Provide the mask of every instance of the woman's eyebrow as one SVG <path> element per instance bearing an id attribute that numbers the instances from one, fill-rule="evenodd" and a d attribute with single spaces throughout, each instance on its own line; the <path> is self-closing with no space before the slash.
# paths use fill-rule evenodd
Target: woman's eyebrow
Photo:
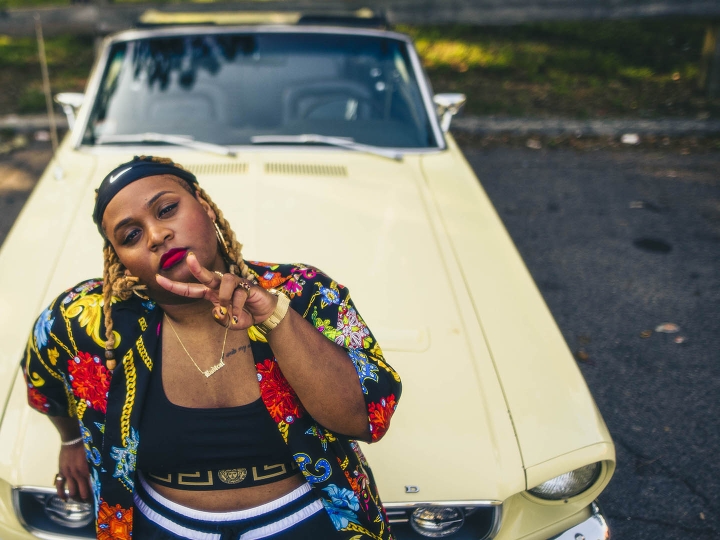
<path id="1" fill-rule="evenodd" d="M 145 206 L 149 209 L 160 197 L 164 195 L 170 193 L 174 193 L 170 190 L 166 190 L 159 192 L 149 199 Z M 129 217 L 120 221 L 113 229 L 113 233 L 115 233 L 121 228 L 131 221 L 133 219 Z"/>

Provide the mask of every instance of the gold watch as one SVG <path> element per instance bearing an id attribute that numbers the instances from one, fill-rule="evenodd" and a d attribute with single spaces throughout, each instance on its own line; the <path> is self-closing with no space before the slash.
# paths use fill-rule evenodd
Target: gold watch
<path id="1" fill-rule="evenodd" d="M 290 302 L 289 297 L 282 292 L 275 289 L 269 289 L 266 291 L 277 297 L 277 304 L 275 309 L 271 315 L 265 320 L 255 325 L 255 328 L 265 337 L 276 327 L 277 327 L 286 315 L 289 308 Z"/>

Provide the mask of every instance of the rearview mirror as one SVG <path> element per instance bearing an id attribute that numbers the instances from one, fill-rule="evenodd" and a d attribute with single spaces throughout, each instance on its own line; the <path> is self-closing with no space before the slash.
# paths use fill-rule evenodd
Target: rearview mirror
<path id="1" fill-rule="evenodd" d="M 74 126 L 76 113 L 84 101 L 84 94 L 80 93 L 64 92 L 64 93 L 55 94 L 54 101 L 62 106 L 64 112 L 67 118 L 69 130 L 72 130 Z"/>
<path id="2" fill-rule="evenodd" d="M 441 127 L 443 132 L 448 132 L 451 122 L 453 116 L 457 114 L 466 102 L 466 98 L 465 94 L 457 93 L 443 93 L 434 95 L 433 100 L 436 106 L 436 111 L 441 120 Z"/>

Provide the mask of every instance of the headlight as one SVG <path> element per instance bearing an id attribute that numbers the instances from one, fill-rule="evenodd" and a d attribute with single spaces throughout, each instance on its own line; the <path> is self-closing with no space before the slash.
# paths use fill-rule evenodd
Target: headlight
<path id="1" fill-rule="evenodd" d="M 599 474 L 601 467 L 600 463 L 594 463 L 563 474 L 556 477 L 543 483 L 538 486 L 528 490 L 532 494 L 540 498 L 550 500 L 560 500 L 569 498 L 579 494 L 588 489 L 596 480 Z"/>
<path id="2" fill-rule="evenodd" d="M 75 538 L 95 538 L 94 517 L 93 504 L 72 500 L 64 501 L 58 497 L 54 489 L 33 487 L 21 487 L 13 490 L 13 500 L 17 517 L 24 527 L 37 536 L 44 538 L 49 534 L 56 538 L 60 535 Z"/>
<path id="3" fill-rule="evenodd" d="M 411 515 L 410 522 L 413 529 L 420 534 L 428 537 L 439 538 L 448 536 L 456 532 L 463 526 L 465 519 L 463 509 L 455 507 L 422 507 L 415 510 Z"/>

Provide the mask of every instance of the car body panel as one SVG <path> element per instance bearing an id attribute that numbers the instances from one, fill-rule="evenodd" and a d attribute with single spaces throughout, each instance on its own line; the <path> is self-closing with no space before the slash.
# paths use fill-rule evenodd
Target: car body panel
<path id="1" fill-rule="evenodd" d="M 33 321 L 52 298 L 79 281 L 101 275 L 102 240 L 91 219 L 95 188 L 107 172 L 136 154 L 164 155 L 192 170 L 231 223 L 249 260 L 313 263 L 346 286 L 393 367 L 403 378 L 403 395 L 391 428 L 380 445 L 363 444 L 385 503 L 394 508 L 422 503 L 447 504 L 463 502 L 497 507 L 503 518 L 496 539 L 548 538 L 591 518 L 590 504 L 609 482 L 616 464 L 612 440 L 583 379 L 547 307 L 491 203 L 452 137 L 440 134 L 437 118 L 431 118 L 439 146 L 401 151 L 401 160 L 343 149 L 314 146 L 237 146 L 232 157 L 173 146 L 85 146 L 79 141 L 93 101 L 89 98 L 80 110 L 76 130 L 68 134 L 0 250 L 0 397 L 4 405 L 0 434 L 0 537 L 11 539 L 32 537 L 17 530 L 10 488 L 21 486 L 52 486 L 60 440 L 50 421 L 27 407 L 25 383 L 18 368 Z M 566 501 L 542 501 L 525 490 L 580 466 L 602 462 L 600 477 L 587 491 Z M 188 29 L 130 31 L 125 37 L 184 32 Z M 100 68 L 91 75 L 88 92 L 97 91 L 102 73 Z M 430 88 L 421 87 L 428 114 L 433 115 Z M 374 30 L 351 30 L 365 35 L 406 36 Z M 420 73 L 419 59 L 413 51 L 410 58 Z M 224 29 L 197 27 L 212 34 Z M 332 30 L 303 27 L 302 32 Z"/>
<path id="2" fill-rule="evenodd" d="M 530 468 L 577 448 L 599 443 L 611 443 L 610 435 L 593 401 L 588 399 L 588 388 L 553 318 L 486 194 L 479 183 L 467 181 L 475 176 L 461 153 L 457 151 L 422 157 L 424 173 L 451 243 L 486 339 L 511 412 L 525 467 Z"/>

